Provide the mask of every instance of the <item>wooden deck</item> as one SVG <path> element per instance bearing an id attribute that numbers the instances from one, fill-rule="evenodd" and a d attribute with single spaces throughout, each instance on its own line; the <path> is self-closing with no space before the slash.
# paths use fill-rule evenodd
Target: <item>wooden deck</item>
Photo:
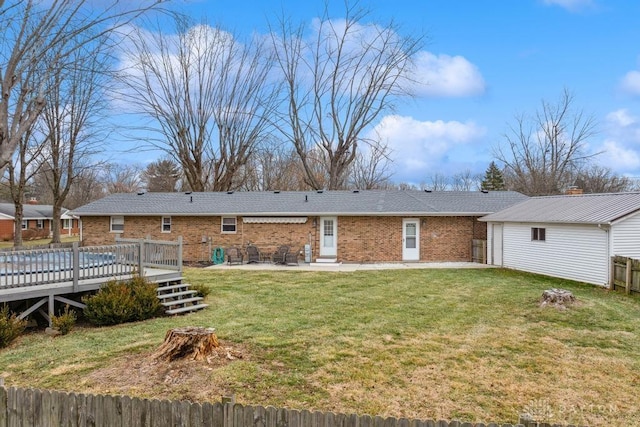
<path id="1" fill-rule="evenodd" d="M 80 301 L 81 295 L 98 290 L 102 285 L 113 280 L 125 280 L 139 274 L 153 282 L 158 284 L 180 281 L 182 272 L 182 242 L 168 242 L 144 240 L 121 240 L 115 245 L 88 247 L 79 247 L 75 245 L 71 248 L 6 252 L 0 254 L 0 304 L 9 302 L 22 319 L 37 311 L 51 323 L 51 316 L 55 314 L 55 303 L 67 304 L 81 308 L 85 307 Z M 46 303 L 47 312 L 42 309 Z"/>

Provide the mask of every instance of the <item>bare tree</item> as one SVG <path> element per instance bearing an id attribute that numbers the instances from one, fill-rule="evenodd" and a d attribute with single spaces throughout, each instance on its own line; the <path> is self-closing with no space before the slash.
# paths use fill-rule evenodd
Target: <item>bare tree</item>
<path id="1" fill-rule="evenodd" d="M 359 149 L 350 171 L 349 183 L 352 187 L 364 190 L 389 188 L 392 174 L 390 169 L 391 165 L 391 161 L 389 156 L 390 152 L 389 146 L 379 141 L 371 144 L 366 150 Z"/>
<path id="2" fill-rule="evenodd" d="M 31 0 L 0 1 L 0 27 L 3 33 L 0 42 L 0 172 L 4 171 L 22 138 L 31 126 L 37 121 L 45 107 L 49 91 L 53 89 L 47 80 L 48 76 L 74 66 L 74 57 L 87 46 L 114 32 L 149 9 L 155 8 L 160 1 L 144 2 L 142 7 L 131 7 L 131 3 L 111 0 L 98 10 L 89 0 L 61 0 L 46 2 Z"/>
<path id="3" fill-rule="evenodd" d="M 574 181 L 574 185 L 582 190 L 586 193 L 611 193 L 629 191 L 633 190 L 633 183 L 630 178 L 616 175 L 608 168 L 597 165 L 593 165 L 579 171 Z"/>
<path id="4" fill-rule="evenodd" d="M 100 168 L 82 168 L 81 170 L 74 180 L 65 199 L 64 206 L 69 209 L 73 209 L 99 199 L 105 196 L 105 191 Z"/>
<path id="5" fill-rule="evenodd" d="M 309 188 L 305 183 L 299 159 L 294 151 L 289 146 L 274 145 L 268 149 L 261 149 L 256 151 L 244 169 L 245 173 L 245 178 L 243 181 L 243 189 L 250 191 L 260 191 L 279 190 L 286 191 L 305 190 Z"/>
<path id="6" fill-rule="evenodd" d="M 451 178 L 451 189 L 455 191 L 472 191 L 474 188 L 479 189 L 481 180 L 481 176 L 477 174 L 473 174 L 470 169 L 465 169 L 464 171 L 454 174 Z"/>
<path id="7" fill-rule="evenodd" d="M 277 63 L 281 69 L 287 94 L 286 126 L 280 126 L 280 130 L 292 143 L 302 163 L 307 184 L 315 189 L 339 189 L 345 187 L 350 166 L 356 159 L 359 144 L 368 143 L 363 133 L 380 116 L 391 109 L 397 98 L 408 94 L 409 73 L 411 69 L 413 56 L 419 50 L 421 39 L 399 36 L 396 25 L 365 25 L 360 23 L 368 16 L 356 3 L 350 5 L 346 2 L 345 18 L 338 20 L 331 20 L 326 9 L 323 17 L 317 22 L 313 38 L 305 39 L 305 26 L 295 26 L 283 17 L 271 32 Z M 322 153 L 327 180 L 326 184 L 318 181 L 309 155 L 314 152 L 314 147 Z"/>
<path id="8" fill-rule="evenodd" d="M 145 185 L 147 191 L 154 192 L 172 192 L 177 191 L 178 184 L 181 178 L 181 173 L 180 166 L 170 158 L 164 158 L 151 163 L 146 167 L 142 173 L 142 181 Z"/>
<path id="9" fill-rule="evenodd" d="M 127 98 L 140 108 L 137 112 L 153 120 L 158 137 L 149 141 L 152 146 L 165 152 L 181 164 L 187 182 L 193 191 L 229 190 L 240 184 L 234 179 L 241 167 L 246 164 L 252 153 L 269 137 L 270 119 L 276 109 L 278 92 L 270 77 L 272 61 L 262 43 L 257 39 L 245 44 L 240 43 L 231 33 L 205 25 L 190 26 L 184 19 L 176 19 L 177 35 L 164 34 L 159 30 L 153 35 L 138 29 L 132 38 L 133 48 L 125 60 L 132 66 L 120 72 Z"/>
<path id="10" fill-rule="evenodd" d="M 130 193 L 142 190 L 143 184 L 141 177 L 143 168 L 139 165 L 133 164 L 127 164 L 112 163 L 104 165 L 102 180 L 107 194 L 118 193 Z"/>
<path id="11" fill-rule="evenodd" d="M 37 160 L 42 149 L 42 145 L 38 140 L 38 131 L 35 124 L 25 131 L 18 146 L 12 162 L 8 163 L 8 181 L 9 191 L 14 207 L 14 246 L 19 247 L 23 245 L 22 232 L 22 227 L 25 198 L 29 183 L 33 177 L 37 174 L 39 167 Z"/>
<path id="12" fill-rule="evenodd" d="M 42 176 L 53 201 L 53 219 L 60 219 L 63 205 L 75 179 L 87 168 L 95 168 L 96 164 L 90 159 L 102 149 L 103 142 L 106 137 L 105 118 L 106 104 L 103 90 L 107 65 L 102 46 L 99 42 L 91 52 L 75 51 L 70 56 L 76 66 L 62 69 L 48 75 L 46 81 L 50 88 L 46 98 L 46 105 L 42 113 L 42 125 L 47 137 L 41 152 L 41 160 Z M 61 224 L 59 220 L 53 220 L 52 225 L 52 243 L 60 243 Z"/>
<path id="13" fill-rule="evenodd" d="M 449 187 L 449 178 L 441 173 L 438 172 L 433 174 L 433 175 L 429 177 L 429 182 L 428 189 L 435 191 L 446 191 Z"/>
<path id="14" fill-rule="evenodd" d="M 567 186 L 571 185 L 571 179 L 579 169 L 583 167 L 597 154 L 589 153 L 586 146 L 588 140 L 596 133 L 596 123 L 593 117 L 585 114 L 582 110 L 573 110 L 574 97 L 566 88 L 556 104 L 542 101 L 541 109 L 532 116 L 521 115 L 516 118 L 515 125 L 510 126 L 510 131 L 505 137 L 507 143 L 494 148 L 494 157 L 505 165 L 505 177 L 508 181 L 508 187 L 528 195 L 545 195 L 561 193 Z"/>

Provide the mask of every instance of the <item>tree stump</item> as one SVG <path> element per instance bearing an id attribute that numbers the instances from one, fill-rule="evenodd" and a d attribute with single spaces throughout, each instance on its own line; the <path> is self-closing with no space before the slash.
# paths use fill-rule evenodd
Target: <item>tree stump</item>
<path id="1" fill-rule="evenodd" d="M 152 356 L 154 360 L 162 360 L 170 362 L 179 359 L 188 358 L 192 360 L 203 360 L 214 351 L 214 349 L 220 346 L 216 335 L 213 328 L 191 327 L 184 327 L 171 329 L 167 332 L 163 343 Z"/>
<path id="2" fill-rule="evenodd" d="M 543 307 L 548 305 L 552 305 L 558 308 L 564 309 L 568 305 L 573 304 L 576 300 L 575 296 L 569 291 L 561 289 L 553 288 L 544 291 L 541 298 L 540 306 Z"/>

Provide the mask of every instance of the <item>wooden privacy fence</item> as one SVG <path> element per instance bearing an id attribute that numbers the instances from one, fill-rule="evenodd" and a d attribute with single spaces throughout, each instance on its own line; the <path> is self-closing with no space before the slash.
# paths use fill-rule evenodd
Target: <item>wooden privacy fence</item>
<path id="1" fill-rule="evenodd" d="M 624 290 L 627 294 L 640 292 L 640 260 L 630 258 L 621 256 L 614 256 L 611 260 L 610 289 L 613 290 Z"/>
<path id="2" fill-rule="evenodd" d="M 290 427 L 499 427 L 499 424 L 467 423 L 456 421 L 411 420 L 404 418 L 338 414 L 327 412 L 314 412 L 235 404 L 232 399 L 225 399 L 220 403 L 193 403 L 186 401 L 151 400 L 121 396 L 81 394 L 0 386 L 0 427 L 29 426 L 55 427 L 62 426 L 87 427 Z M 516 426 L 530 427 L 541 427 L 549 425 L 525 422 Z M 502 427 L 513 427 L 513 424 L 502 424 Z"/>
<path id="3" fill-rule="evenodd" d="M 472 239 L 472 262 L 475 262 L 484 264 L 486 263 L 487 245 L 487 241 L 479 239 Z"/>

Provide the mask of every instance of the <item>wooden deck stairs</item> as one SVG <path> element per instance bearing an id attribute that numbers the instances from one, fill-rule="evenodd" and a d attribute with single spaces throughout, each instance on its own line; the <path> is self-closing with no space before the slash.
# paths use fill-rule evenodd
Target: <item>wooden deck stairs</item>
<path id="1" fill-rule="evenodd" d="M 190 289 L 190 285 L 182 282 L 182 278 L 178 278 L 167 281 L 158 283 L 157 294 L 158 298 L 165 309 L 165 314 L 173 315 L 194 312 L 206 308 L 208 304 L 203 303 L 203 298 L 197 295 L 197 291 Z"/>

